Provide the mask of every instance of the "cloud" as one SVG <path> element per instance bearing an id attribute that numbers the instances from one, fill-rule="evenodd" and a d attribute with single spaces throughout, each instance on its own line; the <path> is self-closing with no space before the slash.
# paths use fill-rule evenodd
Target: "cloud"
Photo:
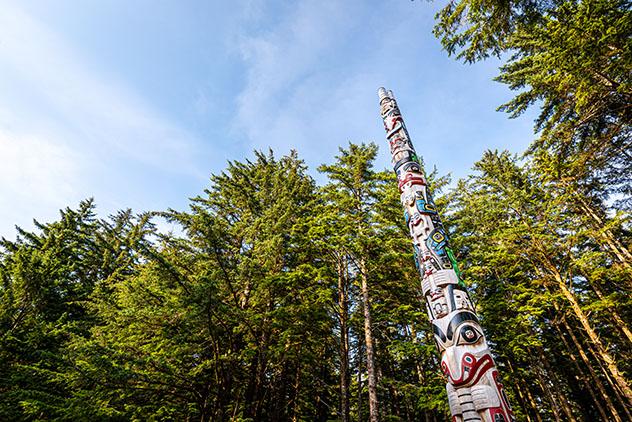
<path id="1" fill-rule="evenodd" d="M 122 162 L 151 167 L 167 173 L 183 174 L 201 179 L 205 176 L 192 165 L 200 143 L 192 133 L 172 122 L 114 75 L 90 66 L 78 51 L 56 32 L 17 7 L 3 2 L 0 17 L 0 91 L 4 92 L 0 100 L 0 173 L 3 182 L 0 188 L 0 235 L 10 233 L 13 223 L 25 224 L 32 216 L 42 214 L 50 216 L 53 210 L 69 205 L 67 201 L 95 195 L 94 184 L 110 178 L 120 181 L 120 175 L 113 176 Z M 20 210 L 21 216 L 10 210 Z"/>
<path id="2" fill-rule="evenodd" d="M 80 161 L 72 150 L 64 145 L 46 140 L 25 136 L 17 135 L 4 131 L 0 131 L 0 157 L 2 157 L 2 166 L 0 166 L 0 178 L 3 183 L 3 196 L 7 194 L 15 197 L 32 199 L 46 203 L 59 200 L 66 200 L 72 197 L 75 191 L 72 182 L 77 176 Z"/>
<path id="3" fill-rule="evenodd" d="M 161 166 L 169 163 L 171 169 L 186 171 L 187 166 L 174 167 L 174 161 L 185 161 L 191 154 L 190 148 L 196 137 L 171 122 L 146 103 L 140 97 L 111 75 L 104 75 L 86 65 L 79 55 L 57 34 L 18 8 L 4 5 L 0 20 L 0 63 L 15 70 L 24 85 L 36 92 L 42 102 L 48 105 L 66 125 L 74 129 L 83 143 L 87 142 L 100 147 L 101 152 L 116 152 L 135 159 Z M 32 126 L 40 116 L 28 115 L 28 126 Z"/>
<path id="4" fill-rule="evenodd" d="M 281 154 L 295 147 L 311 166 L 332 160 L 340 145 L 346 145 L 347 141 L 369 141 L 379 136 L 378 142 L 383 139 L 376 92 L 378 87 L 402 72 L 398 69 L 385 66 L 385 62 L 396 62 L 402 50 L 397 50 L 403 39 L 400 33 L 403 26 L 410 27 L 415 20 L 401 13 L 402 19 L 382 14 L 381 6 L 374 7 L 353 1 L 342 2 L 334 1 L 299 1 L 290 8 L 265 31 L 243 36 L 239 44 L 241 55 L 247 70 L 246 82 L 237 99 L 237 111 L 233 124 L 234 131 L 243 132 L 249 143 L 246 148 L 265 148 L 270 146 Z M 377 165 L 386 165 L 388 161 L 383 150 Z M 391 14 L 396 15 L 402 11 L 398 9 Z"/>
<path id="5" fill-rule="evenodd" d="M 322 59 L 335 44 L 340 35 L 345 30 L 346 2 L 325 1 L 321 2 L 302 1 L 296 4 L 295 8 L 289 11 L 274 28 L 261 34 L 243 36 L 239 43 L 241 55 L 247 69 L 246 85 L 237 98 L 237 111 L 235 125 L 237 130 L 243 130 L 249 139 L 258 147 L 268 144 L 274 135 L 284 132 L 288 135 L 286 139 L 299 135 L 301 121 L 291 121 L 286 112 L 292 108 L 296 91 L 301 89 L 311 72 L 322 66 Z"/>
<path id="6" fill-rule="evenodd" d="M 0 187 L 0 236 L 11 237 L 14 233 L 14 224 L 29 229 L 33 218 L 44 221 L 54 218 L 58 209 L 81 199 L 75 187 L 75 181 L 79 177 L 81 160 L 73 150 L 62 144 L 53 140 L 15 134 L 5 130 L 0 130 L 0 179 L 3 183 Z"/>
<path id="7" fill-rule="evenodd" d="M 493 110 L 507 97 L 507 88 L 492 81 L 498 63 L 482 63 L 469 68 L 447 56 L 432 34 L 434 9 L 429 5 L 400 2 L 365 4 L 355 1 L 330 1 L 314 2 L 306 0 L 295 3 L 270 24 L 265 31 L 253 31 L 240 41 L 241 56 L 247 70 L 246 81 L 237 101 L 237 111 L 233 124 L 234 130 L 243 132 L 248 142 L 247 149 L 272 147 L 281 154 L 295 147 L 312 168 L 323 162 L 330 162 L 340 146 L 346 145 L 347 141 L 362 142 L 374 140 L 380 147 L 376 168 L 388 167 L 390 162 L 378 109 L 377 88 L 383 85 L 395 91 L 415 143 L 430 165 L 437 164 L 440 170 L 462 177 L 484 149 L 495 146 L 521 148 L 530 137 L 529 130 Z"/>

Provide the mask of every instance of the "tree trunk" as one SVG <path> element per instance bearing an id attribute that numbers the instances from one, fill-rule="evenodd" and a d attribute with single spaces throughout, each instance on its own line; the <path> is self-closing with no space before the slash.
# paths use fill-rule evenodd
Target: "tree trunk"
<path id="1" fill-rule="evenodd" d="M 601 416 L 602 420 L 606 421 L 609 419 L 607 416 L 605 411 L 597 397 L 589 381 L 582 370 L 576 357 L 575 354 L 559 326 L 559 324 L 554 324 L 559 336 L 564 344 L 575 367 L 577 371 L 577 377 L 581 380 L 584 387 L 589 393 L 595 404 L 599 413 Z M 616 422 L 622 422 L 619 418 L 615 411 L 613 414 Z"/>
<path id="2" fill-rule="evenodd" d="M 292 422 L 296 422 L 299 420 L 300 412 L 300 404 L 299 397 L 300 399 L 301 381 L 301 374 L 302 374 L 300 362 L 297 365 L 294 382 L 293 390 L 292 395 L 293 395 L 292 402 Z"/>
<path id="3" fill-rule="evenodd" d="M 521 406 L 524 411 L 527 421 L 528 422 L 532 422 L 532 418 L 531 418 L 527 409 L 527 404 L 525 399 L 522 393 L 520 388 L 514 389 L 517 391 L 518 399 L 518 400 Z M 516 382 L 514 379 L 514 383 Z"/>
<path id="4" fill-rule="evenodd" d="M 394 385 L 389 383 L 388 388 L 390 399 L 390 414 L 396 416 L 397 420 L 401 420 L 401 411 L 400 407 L 399 398 L 396 389 L 392 386 Z"/>
<path id="5" fill-rule="evenodd" d="M 537 422 L 543 422 L 542 417 L 540 413 L 540 407 L 535 400 L 532 394 L 531 393 L 529 386 L 528 386 L 522 381 L 521 380 L 521 385 L 523 385 L 525 389 L 525 393 L 529 402 L 529 404 L 532 410 L 534 415 Z"/>
<path id="6" fill-rule="evenodd" d="M 338 279 L 338 311 L 340 326 L 340 344 L 339 349 L 340 371 L 339 388 L 340 386 L 340 408 L 341 422 L 350 422 L 350 405 L 349 407 L 350 395 L 349 386 L 350 382 L 349 359 L 348 300 L 348 283 L 346 257 L 339 257 L 337 265 Z"/>
<path id="7" fill-rule="evenodd" d="M 358 345 L 357 358 L 358 362 L 357 369 L 357 382 L 358 386 L 357 405 L 358 422 L 362 421 L 362 360 L 363 352 L 362 347 L 362 343 L 358 338 Z"/>
<path id="8" fill-rule="evenodd" d="M 616 421 L 620 421 L 621 419 L 615 407 L 612 402 L 608 393 L 605 387 L 595 371 L 589 358 L 568 323 L 565 317 L 562 317 L 562 322 L 578 352 L 581 358 L 584 362 L 593 380 L 594 384 L 598 389 L 608 408 Z M 631 416 L 630 420 L 632 420 Z M 625 402 L 624 407 L 625 409 Z"/>
<path id="9" fill-rule="evenodd" d="M 574 293 L 568 287 L 564 279 L 553 262 L 547 259 L 540 261 L 546 268 L 554 280 L 556 285 L 570 306 L 575 316 L 578 320 L 588 336 L 593 347 L 598 357 L 606 365 L 609 374 L 612 378 L 620 391 L 624 396 L 628 406 L 632 405 L 632 390 L 623 375 L 619 370 L 613 357 L 607 351 L 601 340 L 591 325 L 587 316 L 581 307 Z M 538 245 L 543 256 L 546 256 L 545 249 Z M 536 271 L 542 272 L 536 265 Z M 542 274 L 544 278 L 547 275 Z"/>
<path id="10" fill-rule="evenodd" d="M 509 371 L 513 376 L 518 385 L 518 394 L 520 394 L 520 391 L 524 391 L 527 396 L 529 406 L 534 413 L 535 417 L 538 422 L 542 422 L 542 416 L 540 416 L 540 405 L 539 407 L 531 394 L 531 390 L 525 381 L 523 377 L 515 371 L 511 363 L 511 359 L 507 359 L 507 364 L 509 367 Z M 525 409 L 524 410 L 528 420 L 532 420 L 531 419 L 525 405 Z"/>
<path id="11" fill-rule="evenodd" d="M 514 389 L 516 392 L 520 403 L 525 413 L 526 419 L 527 417 L 527 422 L 532 422 L 532 419 L 529 414 L 527 407 L 527 401 L 524 396 L 522 390 L 523 385 L 522 384 L 522 380 L 520 376 L 515 372 L 511 363 L 511 359 L 507 359 L 508 363 L 509 371 L 513 381 Z"/>
<path id="12" fill-rule="evenodd" d="M 424 385 L 425 381 L 424 372 L 419 359 L 415 359 L 415 364 L 417 376 L 419 381 L 420 385 Z M 418 342 L 416 330 L 414 324 L 415 323 L 411 323 L 410 328 L 410 334 L 412 342 L 416 345 Z"/>
<path id="13" fill-rule="evenodd" d="M 265 356 L 267 351 L 269 335 L 265 329 L 261 335 L 258 349 L 249 367 L 250 379 L 246 391 L 245 396 L 246 416 L 256 420 L 260 419 L 263 403 L 263 384 L 265 376 L 266 366 L 266 360 Z M 264 320 L 264 324 L 268 321 Z"/>
<path id="14" fill-rule="evenodd" d="M 531 390 L 522 379 L 521 383 L 524 387 L 525 385 L 525 390 L 524 390 L 529 401 L 531 407 L 534 412 L 535 417 L 537 421 L 538 422 L 543 422 L 542 417 L 540 414 L 540 406 L 539 406 L 531 393 Z"/>
<path id="15" fill-rule="evenodd" d="M 291 378 L 293 374 L 293 368 L 294 362 L 283 360 L 277 369 L 276 369 L 270 384 L 270 388 L 265 392 L 271 397 L 268 401 L 270 404 L 270 408 L 267 413 L 271 419 L 278 420 L 288 420 L 288 412 L 293 402 L 293 395 L 294 391 L 291 387 Z M 288 389 L 290 392 L 288 395 Z"/>
<path id="16" fill-rule="evenodd" d="M 536 365 L 535 371 L 538 381 L 538 383 L 549 400 L 555 421 L 557 422 L 561 422 L 559 411 L 557 404 L 557 401 L 547 383 L 547 381 L 543 378 L 540 367 Z"/>
<path id="17" fill-rule="evenodd" d="M 561 382 L 557 376 L 556 372 L 552 369 L 550 364 L 541 346 L 538 346 L 537 350 L 539 354 L 540 360 L 544 365 L 547 374 L 551 379 L 553 383 L 556 388 L 550 392 L 560 404 L 560 406 L 565 415 L 565 420 L 575 422 L 576 420 L 568 403 L 568 400 L 563 391 Z"/>
<path id="18" fill-rule="evenodd" d="M 580 204 L 580 208 L 595 222 L 593 226 L 595 230 L 606 244 L 607 248 L 611 250 L 614 255 L 626 268 L 631 269 L 632 254 L 614 235 L 611 231 L 605 227 L 605 223 L 603 220 L 592 207 L 588 204 L 583 196 L 575 191 L 574 194 Z"/>
<path id="19" fill-rule="evenodd" d="M 625 378 L 616 365 L 614 358 L 608 353 L 600 338 L 594 330 L 591 325 L 588 318 L 582 309 L 575 296 L 569 289 L 559 273 L 556 269 L 554 275 L 558 286 L 562 293 L 569 303 L 573 312 L 588 335 L 599 356 L 606 365 L 613 379 L 625 397 L 629 405 L 632 405 L 632 390 L 627 382 Z"/>
<path id="20" fill-rule="evenodd" d="M 369 409 L 369 422 L 379 422 L 379 414 L 377 394 L 377 381 L 374 352 L 374 341 L 372 333 L 372 329 L 370 305 L 370 299 L 368 285 L 368 279 L 365 258 L 361 257 L 360 262 L 361 284 L 361 291 L 363 300 L 364 322 L 367 373 L 368 381 Z"/>

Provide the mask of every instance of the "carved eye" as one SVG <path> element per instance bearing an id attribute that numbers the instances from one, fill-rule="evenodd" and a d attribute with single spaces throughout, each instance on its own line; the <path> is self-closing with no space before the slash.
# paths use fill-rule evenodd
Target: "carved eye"
<path id="1" fill-rule="evenodd" d="M 436 242 L 439 243 L 443 241 L 445 238 L 441 232 L 437 231 L 432 235 L 432 239 Z"/>
<path id="2" fill-rule="evenodd" d="M 466 324 L 461 327 L 459 331 L 459 334 L 457 342 L 458 345 L 475 344 L 481 339 L 482 335 L 478 329 L 471 325 Z"/>

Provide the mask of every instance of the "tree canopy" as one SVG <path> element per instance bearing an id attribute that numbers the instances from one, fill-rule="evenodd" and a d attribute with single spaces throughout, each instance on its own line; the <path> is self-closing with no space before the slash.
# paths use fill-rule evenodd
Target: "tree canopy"
<path id="1" fill-rule="evenodd" d="M 224 170 L 210 176 L 207 189 L 189 201 L 188 210 L 121 211 L 103 219 L 92 198 L 62 210 L 55 222 L 36 222 L 32 232 L 18 228 L 17 238 L 0 240 L 0 421 L 78 420 L 323 421 L 439 421 L 448 419 L 448 403 L 435 345 L 421 298 L 420 284 L 402 212 L 396 178 L 390 170 L 375 169 L 377 144 L 350 142 L 318 169 L 325 181 L 319 185 L 296 150 L 280 157 L 271 151 L 255 151 L 252 159 L 229 162 Z M 507 151 L 485 151 L 468 176 L 455 182 L 435 170 L 426 173 L 466 283 L 471 292 L 515 414 L 520 421 L 632 420 L 632 327 L 631 132 L 632 13 L 629 2 L 620 0 L 453 0 L 439 11 L 435 31 L 447 53 L 472 64 L 493 55 L 502 59 L 498 80 L 517 92 L 514 98 L 499 108 L 516 118 L 530 107 L 540 107 L 532 145 L 521 156 Z M 172 233 L 157 229 L 162 218 L 179 228 Z"/>

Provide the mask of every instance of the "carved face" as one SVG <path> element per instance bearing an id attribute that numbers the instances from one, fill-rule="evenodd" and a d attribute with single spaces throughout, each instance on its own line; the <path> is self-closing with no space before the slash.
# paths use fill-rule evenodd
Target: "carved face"
<path id="1" fill-rule="evenodd" d="M 422 217 L 420 213 L 416 212 L 414 212 L 410 219 L 410 224 L 413 224 L 411 225 L 416 226 L 422 222 Z"/>
<path id="2" fill-rule="evenodd" d="M 427 247 L 440 257 L 446 255 L 445 248 L 447 244 L 447 240 L 445 234 L 441 228 L 435 228 L 430 235 L 426 240 Z"/>
<path id="3" fill-rule="evenodd" d="M 424 178 L 420 174 L 416 173 L 407 172 L 402 174 L 398 179 L 398 185 L 402 193 L 407 192 L 407 195 L 411 189 L 407 189 L 408 187 L 417 186 L 424 186 L 426 182 Z"/>
<path id="4" fill-rule="evenodd" d="M 452 346 L 465 346 L 457 348 L 464 353 L 468 352 L 473 353 L 478 352 L 487 348 L 481 327 L 475 314 L 468 310 L 454 310 L 452 309 L 449 314 L 438 318 L 432 322 L 434 335 L 441 350 L 445 350 L 456 349 Z M 446 297 L 446 302 L 450 308 L 457 307 L 453 297 Z M 429 303 L 432 304 L 432 297 L 430 294 Z"/>
<path id="5" fill-rule="evenodd" d="M 404 207 L 408 207 L 413 205 L 415 202 L 415 194 L 412 192 L 404 192 L 404 194 L 402 194 L 402 201 L 401 201 Z"/>
<path id="6" fill-rule="evenodd" d="M 433 315 L 435 319 L 440 318 L 448 314 L 449 311 L 447 301 L 443 293 L 443 289 L 437 287 L 430 295 L 430 307 Z"/>
<path id="7" fill-rule="evenodd" d="M 405 186 L 400 197 L 402 205 L 405 207 L 409 207 L 416 206 L 417 200 L 425 198 L 424 193 L 424 188 L 425 180 L 420 174 L 412 173 L 401 173 L 398 177 L 398 182 L 404 180 L 408 174 L 413 174 L 415 178 L 420 178 L 424 183 L 413 184 Z"/>
<path id="8" fill-rule="evenodd" d="M 385 116 L 389 114 L 389 113 L 394 114 L 394 113 L 399 114 L 396 103 L 394 99 L 383 99 L 380 105 L 381 113 L 382 116 Z M 386 124 L 385 122 L 385 126 L 386 128 Z"/>
<path id="9" fill-rule="evenodd" d="M 391 153 L 407 147 L 409 145 L 408 144 L 405 139 L 398 135 L 394 135 L 389 141 L 390 149 Z"/>
<path id="10" fill-rule="evenodd" d="M 407 151 L 405 151 L 399 150 L 392 155 L 393 159 L 393 162 L 397 162 L 406 157 L 407 153 Z"/>
<path id="11" fill-rule="evenodd" d="M 399 176 L 404 173 L 408 172 L 419 173 L 421 176 L 421 168 L 419 164 L 414 162 L 410 162 L 405 164 L 399 169 L 398 168 L 397 175 Z"/>
<path id="12" fill-rule="evenodd" d="M 422 254 L 422 261 L 424 265 L 425 272 L 429 274 L 441 269 L 440 264 L 431 252 L 425 249 Z"/>
<path id="13" fill-rule="evenodd" d="M 494 366 L 490 353 L 483 353 L 478 356 L 464 354 L 460 376 L 456 376 L 446 365 L 442 360 L 442 367 L 449 382 L 447 387 L 451 408 L 453 415 L 465 416 L 462 411 L 467 400 L 467 407 L 477 412 L 485 421 L 498 422 L 511 422 L 515 420 L 502 388 L 502 385 L 497 382 L 498 374 Z"/>
<path id="14" fill-rule="evenodd" d="M 456 341 L 456 345 L 473 345 L 477 343 L 482 337 L 481 328 L 476 326 L 479 324 L 463 324 L 458 330 Z"/>
<path id="15" fill-rule="evenodd" d="M 473 307 L 466 292 L 462 290 L 454 290 L 453 296 L 454 295 L 456 309 L 461 310 L 459 309 L 468 310 L 473 310 Z"/>
<path id="16" fill-rule="evenodd" d="M 404 125 L 403 124 L 403 119 L 401 115 L 397 114 L 393 114 L 392 117 L 389 118 L 385 120 L 387 127 L 389 127 L 392 129 L 399 125 L 400 126 Z"/>
<path id="17" fill-rule="evenodd" d="M 436 210 L 433 205 L 427 202 L 422 198 L 418 198 L 417 200 L 416 198 L 416 206 L 419 211 L 423 213 L 432 214 L 436 213 Z"/>

